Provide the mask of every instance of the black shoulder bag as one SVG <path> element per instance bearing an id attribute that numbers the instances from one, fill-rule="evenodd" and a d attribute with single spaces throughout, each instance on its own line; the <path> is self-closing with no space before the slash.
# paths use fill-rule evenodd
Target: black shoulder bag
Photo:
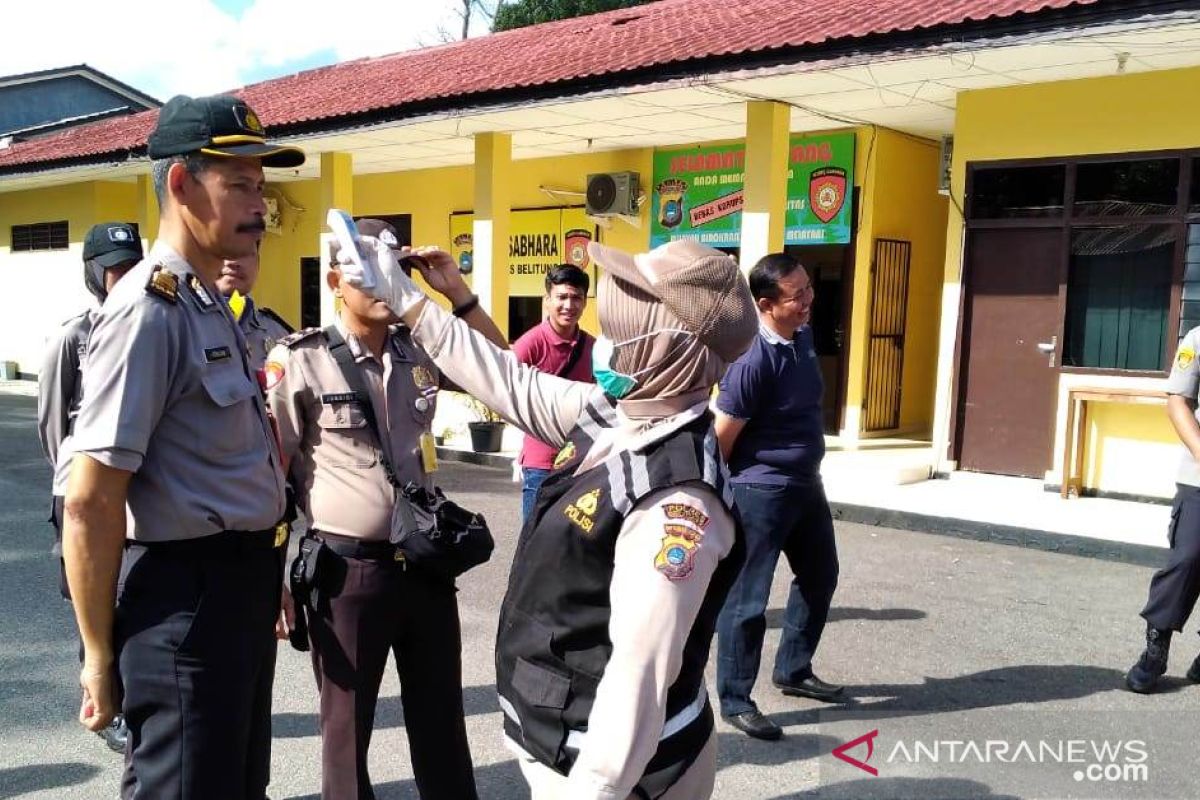
<path id="1" fill-rule="evenodd" d="M 483 516 L 467 510 L 447 499 L 439 488 L 430 491 L 411 482 L 401 486 L 385 449 L 367 386 L 347 344 L 335 326 L 328 326 L 324 332 L 329 342 L 331 353 L 349 387 L 356 395 L 378 447 L 380 460 L 388 480 L 396 490 L 396 507 L 399 523 L 392 526 L 391 540 L 403 555 L 406 562 L 451 581 L 471 568 L 489 560 L 495 542 Z"/>

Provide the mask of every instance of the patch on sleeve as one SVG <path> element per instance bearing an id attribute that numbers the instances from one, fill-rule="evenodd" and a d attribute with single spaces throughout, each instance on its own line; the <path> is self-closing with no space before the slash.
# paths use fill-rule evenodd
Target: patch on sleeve
<path id="1" fill-rule="evenodd" d="M 709 523 L 709 518 L 699 510 L 689 505 L 681 503 L 669 503 L 662 506 L 664 513 L 669 520 L 681 520 L 689 523 L 701 531 L 705 530 Z"/>
<path id="2" fill-rule="evenodd" d="M 1175 369 L 1182 371 L 1186 370 L 1193 364 L 1195 357 L 1195 352 L 1193 348 L 1186 346 L 1182 346 L 1178 349 L 1175 361 Z"/>
<path id="3" fill-rule="evenodd" d="M 268 391 L 278 385 L 284 376 L 285 370 L 283 364 L 275 361 L 267 361 L 264 366 L 262 372 L 262 387 L 264 391 Z"/>
<path id="4" fill-rule="evenodd" d="M 662 546 L 655 559 L 655 568 L 671 581 L 681 581 L 690 577 L 694 570 L 695 556 L 704 534 L 687 525 L 667 522 L 664 526 L 665 535 L 662 540 Z"/>
<path id="5" fill-rule="evenodd" d="M 575 457 L 576 449 L 575 443 L 569 441 L 556 455 L 552 465 L 552 469 L 559 469 L 569 462 Z"/>

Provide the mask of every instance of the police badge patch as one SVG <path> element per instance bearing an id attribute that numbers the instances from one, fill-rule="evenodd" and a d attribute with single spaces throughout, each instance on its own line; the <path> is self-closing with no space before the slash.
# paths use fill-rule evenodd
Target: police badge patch
<path id="1" fill-rule="evenodd" d="M 576 449 L 574 442 L 568 442 L 556 455 L 552 464 L 552 469 L 559 469 L 563 466 L 571 461 L 575 457 Z"/>
<path id="2" fill-rule="evenodd" d="M 1192 348 L 1184 346 L 1179 348 L 1175 362 L 1176 369 L 1183 371 L 1188 369 L 1192 364 L 1195 358 L 1195 352 Z"/>
<path id="3" fill-rule="evenodd" d="M 664 528 L 665 534 L 662 541 L 662 546 L 655 559 L 655 568 L 671 581 L 679 581 L 687 579 L 694 571 L 695 554 L 704 535 L 687 525 L 672 523 L 665 523 Z"/>
<path id="4" fill-rule="evenodd" d="M 262 372 L 262 384 L 264 391 L 270 390 L 280 382 L 284 376 L 285 372 L 285 368 L 281 363 L 274 361 L 267 361 Z"/>

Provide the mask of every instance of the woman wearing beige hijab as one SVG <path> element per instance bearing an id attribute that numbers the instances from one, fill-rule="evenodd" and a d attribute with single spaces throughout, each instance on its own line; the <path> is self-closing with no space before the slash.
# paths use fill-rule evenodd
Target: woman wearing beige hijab
<path id="1" fill-rule="evenodd" d="M 600 328 L 592 359 L 597 385 L 575 383 L 525 367 L 423 296 L 389 253 L 367 240 L 367 262 L 379 281 L 373 291 L 411 326 L 415 338 L 448 377 L 528 433 L 561 449 L 521 535 L 500 617 L 496 655 L 497 683 L 507 742 L 516 753 L 535 800 L 697 799 L 711 797 L 715 773 L 715 731 L 703 676 L 718 612 L 741 563 L 742 545 L 707 405 L 712 386 L 755 337 L 758 323 L 747 284 L 730 256 L 694 243 L 680 241 L 634 257 L 593 243 L 588 252 L 604 270 L 597 289 Z M 477 304 L 447 253 L 425 249 L 424 277 L 464 314 Z M 354 281 L 355 265 L 343 265 L 343 275 Z"/>

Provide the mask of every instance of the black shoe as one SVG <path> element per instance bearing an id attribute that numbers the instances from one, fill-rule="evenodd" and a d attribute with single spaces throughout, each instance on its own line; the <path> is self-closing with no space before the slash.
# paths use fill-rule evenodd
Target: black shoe
<path id="1" fill-rule="evenodd" d="M 730 724 L 753 738 L 770 741 L 779 740 L 783 734 L 782 729 L 757 709 L 752 709 L 748 711 L 732 715 L 723 715 L 724 719 Z"/>
<path id="2" fill-rule="evenodd" d="M 128 730 L 123 715 L 116 715 L 109 726 L 96 734 L 102 738 L 107 746 L 116 753 L 124 754 L 126 749 L 128 738 Z"/>
<path id="3" fill-rule="evenodd" d="M 1186 674 L 1187 679 L 1195 683 L 1200 683 L 1200 655 L 1198 655 L 1190 667 Z"/>
<path id="4" fill-rule="evenodd" d="M 839 702 L 843 699 L 844 687 L 827 683 L 813 675 L 797 683 L 790 683 L 773 679 L 773 683 L 784 695 L 804 697 L 826 702 Z"/>
<path id="5" fill-rule="evenodd" d="M 1125 679 L 1126 685 L 1133 692 L 1145 694 L 1154 691 L 1160 677 L 1166 672 L 1172 631 L 1157 629 L 1147 625 L 1146 646 L 1138 661 L 1128 672 Z"/>

